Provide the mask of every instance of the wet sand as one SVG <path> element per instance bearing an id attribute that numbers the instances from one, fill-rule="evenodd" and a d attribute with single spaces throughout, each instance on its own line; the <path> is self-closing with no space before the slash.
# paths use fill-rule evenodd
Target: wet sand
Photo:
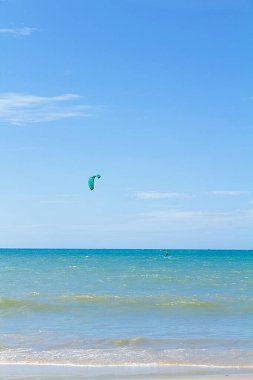
<path id="1" fill-rule="evenodd" d="M 160 367 L 152 366 L 148 367 L 130 366 L 109 366 L 105 367 L 57 365 L 5 364 L 0 364 L 0 380 L 57 380 L 61 379 L 66 380 L 120 380 L 162 380 L 166 379 L 191 380 L 212 380 L 210 379 L 219 380 L 225 379 L 240 380 L 253 380 L 253 370 L 242 368 L 213 368 L 189 366 L 184 367 L 174 366 L 168 366 Z"/>

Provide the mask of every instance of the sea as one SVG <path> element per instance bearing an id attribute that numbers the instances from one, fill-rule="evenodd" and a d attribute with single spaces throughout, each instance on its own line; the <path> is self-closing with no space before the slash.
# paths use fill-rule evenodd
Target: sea
<path id="1" fill-rule="evenodd" d="M 96 250 L 82 249 L 0 249 L 0 364 L 58 365 L 97 368 L 135 368 L 137 374 L 140 368 L 159 368 L 163 371 L 173 368 L 223 368 L 253 370 L 253 251 L 225 250 L 169 250 L 166 257 L 164 249 L 151 250 L 103 249 Z"/>

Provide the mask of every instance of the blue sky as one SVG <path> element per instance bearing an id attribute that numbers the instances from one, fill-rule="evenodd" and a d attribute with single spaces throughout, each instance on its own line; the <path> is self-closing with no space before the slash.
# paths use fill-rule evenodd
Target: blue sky
<path id="1" fill-rule="evenodd" d="M 66 0 L 1 0 L 0 5 L 0 156 L 1 194 L 0 247 L 147 248 L 218 248 L 253 249 L 253 49 L 253 3 L 249 0 L 186 0 L 110 0 L 106 1 Z M 87 183 L 89 176 L 97 173 L 102 175 L 93 192 L 88 189 Z"/>

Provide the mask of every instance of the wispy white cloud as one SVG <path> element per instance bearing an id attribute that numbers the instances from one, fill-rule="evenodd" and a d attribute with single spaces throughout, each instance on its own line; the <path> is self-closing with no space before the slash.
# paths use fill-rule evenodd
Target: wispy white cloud
<path id="1" fill-rule="evenodd" d="M 28 36 L 32 34 L 36 29 L 35 28 L 27 27 L 22 27 L 18 28 L 0 28 L 0 33 L 3 34 L 7 34 L 12 35 L 16 37 Z"/>
<path id="2" fill-rule="evenodd" d="M 187 226 L 191 228 L 199 227 L 214 226 L 218 227 L 222 224 L 228 225 L 234 223 L 238 224 L 247 223 L 253 223 L 253 209 L 249 209 L 243 210 L 237 209 L 239 210 L 225 211 L 215 211 L 187 210 L 168 210 L 151 212 L 140 214 L 139 217 L 144 218 L 145 221 L 149 223 L 153 223 L 156 225 L 171 226 L 175 226 L 175 224 L 180 223 L 180 226 Z"/>
<path id="3" fill-rule="evenodd" d="M 138 192 L 134 195 L 138 198 L 141 199 L 149 200 L 147 199 L 158 199 L 175 198 L 183 198 L 191 196 L 188 194 L 177 192 L 167 192 L 149 191 L 140 191 L 142 192 Z"/>
<path id="4" fill-rule="evenodd" d="M 80 203 L 81 202 L 81 198 L 79 196 L 73 195 L 66 195 L 62 194 L 60 195 L 56 195 L 52 197 L 42 197 L 42 196 L 38 198 L 39 203 L 58 204 Z"/>
<path id="5" fill-rule="evenodd" d="M 128 232 L 126 234 L 139 232 L 140 233 L 145 231 L 154 233 L 168 231 L 204 230 L 227 229 L 236 228 L 240 226 L 251 226 L 253 223 L 253 209 L 243 210 L 239 209 L 225 212 L 219 211 L 215 211 L 211 212 L 203 210 L 167 210 L 154 212 L 150 212 L 138 214 L 133 214 L 129 220 L 116 223 L 114 223 L 109 220 L 105 223 L 101 222 L 93 223 L 90 221 L 86 224 L 69 226 L 69 230 L 80 232 L 88 231 L 105 232 Z"/>
<path id="6" fill-rule="evenodd" d="M 149 191 L 140 191 L 135 193 L 135 197 L 139 199 L 146 200 L 162 199 L 175 198 L 191 198 L 207 196 L 240 196 L 249 195 L 252 193 L 249 191 L 233 191 L 235 190 L 227 191 L 219 190 L 217 191 L 204 192 L 194 193 L 172 192 Z"/>
<path id="7" fill-rule="evenodd" d="M 48 122 L 67 118 L 91 116 L 94 111 L 95 107 L 83 104 L 80 102 L 81 98 L 78 94 L 66 94 L 58 96 L 40 96 L 15 93 L 8 93 L 6 94 L 0 94 L 0 121 L 18 125 L 30 123 Z"/>
<path id="8" fill-rule="evenodd" d="M 248 191 L 236 191 L 232 190 L 228 191 L 221 190 L 217 191 L 212 191 L 207 194 L 213 195 L 230 196 L 234 196 L 249 195 L 252 193 Z"/>

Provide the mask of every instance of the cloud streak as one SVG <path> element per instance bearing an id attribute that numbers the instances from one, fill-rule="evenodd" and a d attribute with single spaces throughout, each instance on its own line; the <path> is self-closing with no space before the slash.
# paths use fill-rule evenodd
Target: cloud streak
<path id="1" fill-rule="evenodd" d="M 48 197 L 40 197 L 39 202 L 39 203 L 58 204 L 66 204 L 79 203 L 81 202 L 81 198 L 79 196 L 71 195 L 55 195 L 55 196 L 50 198 Z"/>
<path id="2" fill-rule="evenodd" d="M 22 37 L 31 35 L 36 29 L 35 28 L 27 27 L 21 27 L 19 28 L 0 28 L 0 34 L 5 34 L 12 35 L 16 37 Z"/>
<path id="3" fill-rule="evenodd" d="M 161 199 L 178 198 L 178 199 L 185 198 L 192 198 L 204 196 L 225 196 L 232 197 L 250 195 L 251 193 L 250 191 L 246 191 L 228 190 L 230 191 L 222 190 L 217 190 L 219 191 L 214 191 L 198 193 L 192 193 L 170 192 L 148 191 L 140 191 L 135 193 L 135 197 L 142 200 L 157 200 Z"/>
<path id="4" fill-rule="evenodd" d="M 234 196 L 249 195 L 252 193 L 248 191 L 226 191 L 220 190 L 222 191 L 213 191 L 208 194 L 212 195 L 229 196 Z"/>
<path id="5" fill-rule="evenodd" d="M 176 198 L 183 198 L 188 197 L 191 195 L 178 192 L 167 192 L 149 191 L 144 191 L 140 192 L 137 192 L 135 195 L 137 198 L 146 200 L 153 199 L 159 199 Z"/>
<path id="6" fill-rule="evenodd" d="M 7 122 L 15 125 L 19 125 L 31 123 L 48 122 L 69 118 L 90 116 L 93 114 L 95 107 L 83 104 L 80 102 L 81 98 L 78 94 L 65 94 L 58 96 L 40 96 L 15 93 L 9 93 L 5 94 L 0 94 L 0 122 Z"/>
<path id="7" fill-rule="evenodd" d="M 178 225 L 180 222 L 180 227 L 199 228 L 210 226 L 214 226 L 219 227 L 220 225 L 241 224 L 253 224 L 253 208 L 244 210 L 220 211 L 212 211 L 190 210 L 168 210 L 153 212 L 149 212 L 138 215 L 141 219 L 147 223 L 151 223 L 157 225 L 155 226 L 162 225 L 168 227 Z"/>

